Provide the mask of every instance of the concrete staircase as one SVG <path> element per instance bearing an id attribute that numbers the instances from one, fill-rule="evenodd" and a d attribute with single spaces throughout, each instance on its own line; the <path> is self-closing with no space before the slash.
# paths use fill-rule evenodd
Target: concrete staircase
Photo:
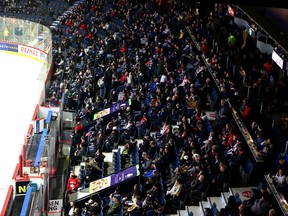
<path id="1" fill-rule="evenodd" d="M 207 201 L 200 201 L 198 206 L 194 205 L 196 206 L 190 205 L 192 206 L 186 206 L 184 210 L 177 210 L 177 215 L 180 216 L 189 216 L 192 212 L 194 216 L 204 216 L 205 214 L 205 209 L 210 209 L 213 204 L 214 203 L 215 203 L 218 210 L 219 211 L 226 206 L 229 196 L 234 195 L 238 193 L 241 200 L 243 203 L 243 200 L 247 200 L 250 198 L 252 194 L 252 189 L 255 187 L 231 187 L 233 188 L 229 188 L 229 191 L 221 193 L 221 196 L 217 197 L 207 197 Z"/>
<path id="2" fill-rule="evenodd" d="M 124 148 L 124 146 L 122 145 L 120 145 L 116 148 L 112 149 L 112 152 L 104 152 L 104 153 L 106 157 L 104 159 L 105 172 L 104 173 L 106 176 L 111 174 L 114 173 L 113 168 L 113 152 L 118 151 L 119 148 L 121 154 Z M 139 149 L 139 144 L 140 146 L 143 142 L 143 140 L 141 139 L 136 139 L 138 147 Z M 126 168 L 127 168 L 133 165 L 132 162 L 132 160 L 131 159 L 129 164 L 128 162 L 125 167 Z"/>

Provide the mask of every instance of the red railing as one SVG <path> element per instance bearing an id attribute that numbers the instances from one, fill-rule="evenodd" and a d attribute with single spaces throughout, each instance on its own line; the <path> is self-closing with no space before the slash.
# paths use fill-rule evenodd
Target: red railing
<path id="1" fill-rule="evenodd" d="M 5 214 L 7 210 L 7 208 L 9 204 L 13 191 L 13 187 L 11 184 L 8 189 L 6 197 L 4 203 L 1 213 L 1 216 L 5 216 Z"/>

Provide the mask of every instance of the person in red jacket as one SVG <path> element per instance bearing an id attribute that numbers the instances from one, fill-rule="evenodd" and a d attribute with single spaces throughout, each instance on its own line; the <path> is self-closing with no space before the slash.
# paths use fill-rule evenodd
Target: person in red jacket
<path id="1" fill-rule="evenodd" d="M 80 186 L 80 182 L 77 176 L 73 173 L 71 173 L 67 183 L 67 189 L 66 187 L 67 192 L 76 192 L 76 191 Z"/>
<path id="2" fill-rule="evenodd" d="M 74 127 L 74 130 L 72 134 L 70 135 L 72 139 L 72 145 L 74 145 L 82 140 L 81 139 L 81 138 L 83 134 L 83 125 L 78 121 Z"/>
<path id="3" fill-rule="evenodd" d="M 201 47 L 200 48 L 204 55 L 207 55 L 208 53 L 209 48 L 207 42 L 207 41 L 205 38 L 201 43 Z"/>
<path id="4" fill-rule="evenodd" d="M 91 39 L 93 35 L 90 31 L 86 37 L 86 39 Z"/>
<path id="5" fill-rule="evenodd" d="M 85 31 L 87 28 L 86 24 L 84 22 L 82 23 L 81 24 L 79 28 L 83 31 Z"/>
<path id="6" fill-rule="evenodd" d="M 65 23 L 66 26 L 72 26 L 72 24 L 73 24 L 71 19 L 68 19 Z"/>
<path id="7" fill-rule="evenodd" d="M 248 101 L 245 97 L 243 100 L 242 106 L 241 104 L 240 110 L 241 116 L 245 119 L 249 118 L 251 112 L 251 108 L 248 103 Z"/>
<path id="8" fill-rule="evenodd" d="M 122 83 L 122 84 L 126 83 L 128 74 L 128 72 L 126 72 L 121 76 L 120 80 Z"/>
<path id="9" fill-rule="evenodd" d="M 82 133 L 83 127 L 81 123 L 79 122 L 77 122 L 74 128 L 74 134 L 77 134 Z"/>

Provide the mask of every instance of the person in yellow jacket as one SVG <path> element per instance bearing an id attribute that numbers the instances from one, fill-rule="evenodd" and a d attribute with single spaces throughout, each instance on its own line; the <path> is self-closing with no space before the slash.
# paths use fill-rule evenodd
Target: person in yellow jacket
<path id="1" fill-rule="evenodd" d="M 7 27 L 5 27 L 4 32 L 4 38 L 5 38 L 9 37 L 9 29 L 8 31 Z"/>
<path id="2" fill-rule="evenodd" d="M 236 50 L 236 37 L 232 34 L 230 32 L 228 39 L 227 46 L 228 44 L 228 55 L 234 55 Z"/>

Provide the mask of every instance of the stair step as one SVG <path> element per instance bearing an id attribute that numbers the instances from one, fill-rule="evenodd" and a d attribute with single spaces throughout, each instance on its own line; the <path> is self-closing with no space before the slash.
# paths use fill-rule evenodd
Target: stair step
<path id="1" fill-rule="evenodd" d="M 228 199 L 231 195 L 230 191 L 228 192 L 222 192 L 221 195 L 223 199 L 224 199 L 226 204 L 228 203 Z"/>
<path id="2" fill-rule="evenodd" d="M 225 203 L 226 205 L 228 201 L 228 199 L 229 195 L 230 197 L 230 192 L 221 192 L 221 196 Z"/>
<path id="3" fill-rule="evenodd" d="M 111 152 L 105 152 L 104 155 L 105 155 L 104 162 L 112 162 L 113 160 L 113 153 Z"/>
<path id="4" fill-rule="evenodd" d="M 207 208 L 211 208 L 210 202 L 208 201 L 201 201 L 200 203 L 200 207 L 201 207 L 203 212 L 205 212 L 206 207 Z"/>
<path id="5" fill-rule="evenodd" d="M 186 206 L 186 208 L 189 214 L 191 212 L 194 214 L 192 215 L 199 216 L 204 216 L 204 213 L 202 208 L 200 207 L 202 206 Z"/>
<path id="6" fill-rule="evenodd" d="M 211 206 L 209 202 L 210 201 L 201 201 L 202 208 L 210 208 Z"/>
<path id="7" fill-rule="evenodd" d="M 177 215 L 180 216 L 189 216 L 189 214 L 187 210 L 186 209 L 184 210 L 177 210 Z"/>
<path id="8" fill-rule="evenodd" d="M 124 148 L 124 145 L 122 146 L 119 145 L 118 148 L 120 148 L 120 152 L 121 154 Z M 117 148 L 116 151 L 118 150 Z"/>
<path id="9" fill-rule="evenodd" d="M 218 210 L 220 211 L 221 208 L 225 208 L 226 204 L 224 199 L 221 197 L 208 197 L 208 199 L 210 202 L 211 207 L 213 203 L 215 203 Z"/>

